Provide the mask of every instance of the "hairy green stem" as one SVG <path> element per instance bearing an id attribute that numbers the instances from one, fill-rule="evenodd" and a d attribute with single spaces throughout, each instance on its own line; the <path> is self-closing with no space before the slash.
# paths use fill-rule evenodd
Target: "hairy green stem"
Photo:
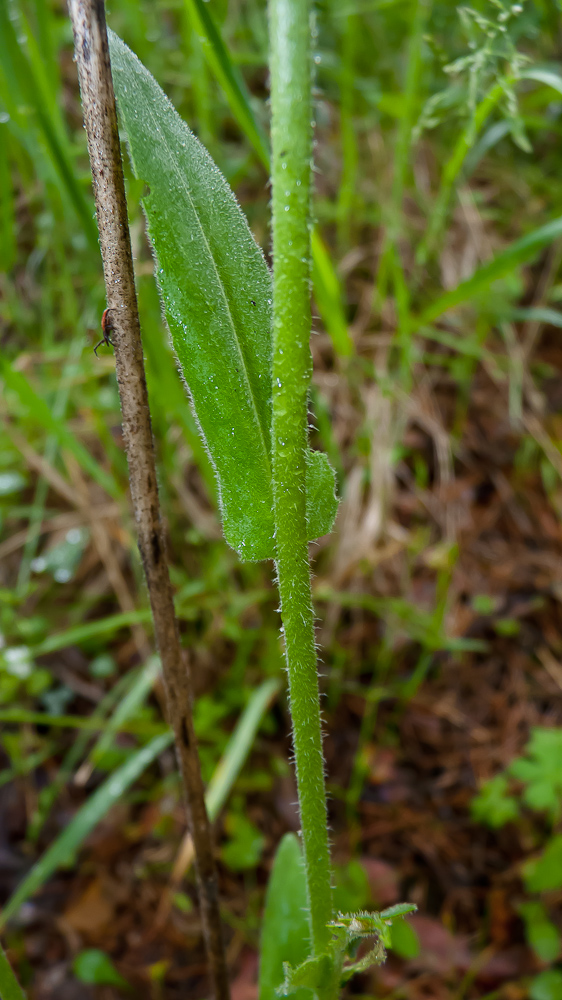
<path id="1" fill-rule="evenodd" d="M 325 950 L 330 938 L 327 924 L 332 915 L 332 897 L 317 669 L 306 525 L 306 491 L 305 487 L 308 391 L 311 373 L 310 334 L 310 208 L 312 141 L 311 81 L 312 77 L 310 0 L 269 0 L 271 57 L 273 268 L 274 282 L 273 357 L 273 405 L 272 442 L 277 568 L 289 679 L 295 757 L 313 952 L 318 955 Z"/>

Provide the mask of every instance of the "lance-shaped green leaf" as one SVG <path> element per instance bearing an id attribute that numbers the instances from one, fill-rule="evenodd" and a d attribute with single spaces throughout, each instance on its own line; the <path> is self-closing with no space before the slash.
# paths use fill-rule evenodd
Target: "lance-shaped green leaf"
<path id="1" fill-rule="evenodd" d="M 277 1000 L 277 990 L 285 981 L 284 962 L 293 967 L 298 967 L 307 960 L 310 953 L 310 935 L 308 919 L 305 877 L 301 847 L 295 834 L 286 834 L 278 846 L 267 891 L 264 917 L 261 936 L 259 981 L 259 1000 Z M 295 1000 L 307 1000 L 311 994 L 302 992 Z"/>
<path id="2" fill-rule="evenodd" d="M 225 538 L 245 559 L 256 560 L 275 556 L 271 459 L 271 312 L 272 286 L 269 268 L 227 183 L 205 149 L 186 126 L 150 73 L 116 35 L 110 32 L 110 47 L 115 90 L 135 172 L 150 189 L 143 201 L 157 264 L 157 277 L 175 349 L 201 431 L 216 471 Z M 331 530 L 337 509 L 333 473 L 325 455 L 313 453 L 307 464 L 308 523 L 310 540 Z"/>

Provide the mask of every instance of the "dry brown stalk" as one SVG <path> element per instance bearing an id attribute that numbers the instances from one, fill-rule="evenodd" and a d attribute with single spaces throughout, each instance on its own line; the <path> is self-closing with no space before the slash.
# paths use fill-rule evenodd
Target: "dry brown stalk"
<path id="1" fill-rule="evenodd" d="M 103 0 L 69 0 L 79 78 L 93 182 L 108 307 L 110 317 L 132 498 L 138 534 L 138 541 L 150 599 L 156 639 L 166 688 L 169 718 L 174 729 L 176 748 L 185 789 L 189 819 L 194 842 L 203 927 L 216 1000 L 228 1000 L 229 988 L 219 908 L 217 879 L 210 825 L 205 807 L 203 786 L 191 713 L 191 688 L 187 663 L 181 647 L 175 614 L 159 505 L 155 459 L 142 350 L 115 100 L 112 80 Z"/>

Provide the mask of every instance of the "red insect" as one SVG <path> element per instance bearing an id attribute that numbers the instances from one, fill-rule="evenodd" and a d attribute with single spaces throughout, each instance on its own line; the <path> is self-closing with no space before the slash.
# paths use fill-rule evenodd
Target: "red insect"
<path id="1" fill-rule="evenodd" d="M 94 348 L 94 352 L 97 358 L 98 357 L 97 352 L 98 348 L 104 343 L 108 346 L 112 346 L 111 335 L 114 329 L 110 314 L 110 309 L 106 308 L 102 315 L 101 326 L 103 337 Z"/>

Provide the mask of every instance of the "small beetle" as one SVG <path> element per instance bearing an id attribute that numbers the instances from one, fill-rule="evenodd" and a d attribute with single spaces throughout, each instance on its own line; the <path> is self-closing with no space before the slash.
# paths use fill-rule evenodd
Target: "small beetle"
<path id="1" fill-rule="evenodd" d="M 97 352 L 98 348 L 103 344 L 112 347 L 111 334 L 114 330 L 110 314 L 110 309 L 106 308 L 102 315 L 101 322 L 101 326 L 103 337 L 94 348 L 94 352 L 97 358 L 98 357 Z"/>

